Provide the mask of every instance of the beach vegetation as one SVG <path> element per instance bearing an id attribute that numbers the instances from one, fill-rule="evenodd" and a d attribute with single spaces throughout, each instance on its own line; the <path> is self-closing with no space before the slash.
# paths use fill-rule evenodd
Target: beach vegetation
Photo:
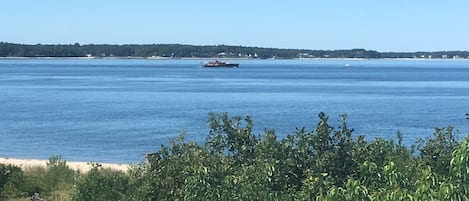
<path id="1" fill-rule="evenodd" d="M 23 173 L 21 169 L 20 168 L 15 166 L 9 165 L 0 164 L 0 200 L 7 200 L 7 199 L 11 193 L 12 189 L 16 189 L 17 188 L 21 185 L 18 181 L 18 179 L 23 177 Z"/>
<path id="2" fill-rule="evenodd" d="M 149 57 L 154 58 L 215 58 L 268 59 L 272 58 L 281 59 L 304 58 L 369 58 L 373 59 L 380 58 L 421 58 L 422 55 L 427 55 L 423 58 L 428 58 L 429 54 L 433 58 L 451 58 L 456 57 L 461 58 L 465 58 L 469 57 L 469 51 L 449 51 L 427 52 L 380 52 L 372 50 L 360 49 L 336 50 L 285 49 L 223 45 L 207 45 L 201 46 L 195 45 L 173 44 L 144 44 L 140 45 L 132 44 L 117 45 L 105 44 L 81 44 L 77 43 L 73 44 L 18 44 L 14 43 L 0 42 L 0 57 L 81 57 L 98 58 L 102 57 L 143 58 Z"/>
<path id="3" fill-rule="evenodd" d="M 253 133 L 253 122 L 251 117 L 229 117 L 227 113 L 210 113 L 209 118 L 210 131 L 204 144 L 192 142 L 186 142 L 184 134 L 170 140 L 169 145 L 163 145 L 159 151 L 147 155 L 147 162 L 138 174 L 130 179 L 139 181 L 133 189 L 143 189 L 138 197 L 145 200 L 463 200 L 467 199 L 467 164 L 469 153 L 467 140 L 458 141 L 452 127 L 434 129 L 434 134 L 425 139 L 420 139 L 415 145 L 407 146 L 402 143 L 402 133 L 398 132 L 395 139 L 373 139 L 369 141 L 363 136 L 352 136 L 353 131 L 346 122 L 347 115 L 341 115 L 337 127 L 331 126 L 328 116 L 322 112 L 318 115 L 319 121 L 313 129 L 300 128 L 282 139 L 278 139 L 275 131 L 267 129 L 263 134 Z"/>
<path id="4" fill-rule="evenodd" d="M 129 188 L 129 176 L 122 172 L 103 168 L 99 165 L 95 165 L 90 171 L 82 175 L 78 181 L 76 186 L 76 190 L 72 198 L 73 201 L 83 201 L 87 200 L 100 201 L 119 200 L 123 200 L 123 199 Z"/>
<path id="5" fill-rule="evenodd" d="M 208 123 L 210 130 L 204 143 L 186 140 L 186 133 L 170 139 L 168 144 L 162 145 L 156 152 L 147 154 L 146 161 L 133 166 L 127 173 L 101 168 L 98 163 L 88 173 L 78 173 L 67 170 L 66 163 L 59 157 L 52 157 L 46 168 L 26 171 L 10 166 L 0 166 L 2 194 L 5 198 L 25 197 L 21 192 L 31 193 L 36 190 L 49 199 L 61 192 L 62 200 L 210 200 L 370 200 L 469 200 L 469 137 L 460 140 L 452 127 L 436 128 L 433 134 L 424 139 L 420 139 L 413 145 L 402 144 L 403 134 L 398 131 L 395 139 L 366 139 L 364 135 L 354 136 L 354 131 L 347 123 L 347 114 L 341 115 L 334 124 L 325 113 L 319 113 L 317 123 L 311 128 L 302 127 L 279 139 L 274 130 L 266 129 L 261 133 L 255 133 L 253 129 L 254 122 L 251 117 L 230 116 L 226 113 L 210 113 Z M 16 174 L 4 174 L 8 168 Z M 70 186 L 65 190 L 59 187 L 65 185 Z"/>
<path id="6" fill-rule="evenodd" d="M 25 198 L 30 197 L 36 193 L 40 193 L 41 198 L 48 198 L 54 200 L 70 200 L 72 194 L 73 194 L 78 173 L 72 170 L 66 165 L 66 161 L 59 156 L 50 157 L 46 167 L 36 167 L 28 168 L 23 170 L 17 167 L 10 168 L 9 172 L 9 176 L 4 186 L 4 197 L 6 200 L 10 200 L 14 198 Z"/>

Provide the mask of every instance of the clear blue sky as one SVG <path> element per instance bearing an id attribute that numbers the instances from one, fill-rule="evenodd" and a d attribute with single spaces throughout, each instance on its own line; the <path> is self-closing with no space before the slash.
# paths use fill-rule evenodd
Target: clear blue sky
<path id="1" fill-rule="evenodd" d="M 48 44 L 68 44 L 77 42 L 83 44 L 137 44 L 170 43 L 201 45 L 214 45 L 218 44 L 286 48 L 327 49 L 340 49 L 363 48 L 381 51 L 406 51 L 469 50 L 469 0 L 330 0 L 234 0 L 230 1 L 202 0 L 82 0 L 75 1 L 57 0 L 17 0 L 11 1 L 3 0 L 0 5 L 0 41 L 33 44 L 39 43 Z"/>

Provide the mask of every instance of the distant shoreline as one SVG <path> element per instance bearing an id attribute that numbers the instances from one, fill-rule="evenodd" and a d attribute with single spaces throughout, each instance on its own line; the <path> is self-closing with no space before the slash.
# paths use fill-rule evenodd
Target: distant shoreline
<path id="1" fill-rule="evenodd" d="M 9 165 L 13 165 L 19 167 L 24 170 L 27 169 L 37 167 L 46 167 L 47 165 L 48 160 L 32 159 L 11 158 L 5 157 L 0 157 L 0 164 Z M 71 169 L 75 171 L 86 172 L 87 172 L 92 169 L 92 167 L 91 163 L 96 163 L 94 162 L 86 162 L 70 161 L 66 161 L 66 165 Z M 130 168 L 130 164 L 105 163 L 97 163 L 99 164 L 104 168 L 108 168 L 114 170 L 125 172 Z"/>
<path id="2" fill-rule="evenodd" d="M 179 57 L 175 58 L 159 57 L 0 57 L 0 60 L 13 60 L 17 59 L 18 60 L 22 59 L 26 60 L 26 59 L 49 60 L 128 60 L 187 60 L 418 60 L 427 61 L 434 60 L 438 61 L 445 60 L 451 61 L 452 60 L 469 60 L 469 58 L 450 58 L 446 59 L 440 58 L 430 58 L 432 59 L 426 58 L 275 58 L 277 59 L 271 58 L 264 59 L 254 58 L 213 58 L 191 57 Z"/>
<path id="3" fill-rule="evenodd" d="M 177 44 L 125 44 L 121 45 L 111 44 L 81 44 L 77 43 L 71 44 L 21 44 L 4 42 L 0 42 L 0 56 L 5 57 L 49 57 L 97 58 L 128 59 L 207 59 L 211 58 L 230 59 L 351 59 L 355 58 L 370 59 L 396 58 L 419 59 L 431 59 L 435 58 L 448 59 L 469 59 L 469 51 L 452 50 L 434 51 L 398 52 L 383 52 L 361 48 L 325 50 L 317 49 L 293 49 L 256 47 L 225 45 L 199 45 Z"/>

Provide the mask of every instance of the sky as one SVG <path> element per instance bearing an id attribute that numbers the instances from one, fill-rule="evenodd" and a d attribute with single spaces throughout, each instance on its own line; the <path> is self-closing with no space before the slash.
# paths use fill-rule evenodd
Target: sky
<path id="1" fill-rule="evenodd" d="M 75 1 L 57 0 L 0 0 L 0 41 L 27 44 L 152 44 L 235 45 L 260 47 L 331 50 L 361 48 L 380 51 L 416 51 L 469 50 L 469 0 L 463 0 L 285 0 L 132 0 L 79 0 Z"/>

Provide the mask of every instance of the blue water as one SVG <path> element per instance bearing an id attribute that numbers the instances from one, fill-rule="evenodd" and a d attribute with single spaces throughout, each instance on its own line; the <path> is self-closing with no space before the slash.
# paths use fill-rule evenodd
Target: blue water
<path id="1" fill-rule="evenodd" d="M 253 60 L 233 61 L 241 63 L 239 69 L 202 69 L 199 60 L 87 60 L 5 59 L 0 61 L 0 157 L 47 158 L 52 155 L 62 155 L 66 160 L 112 162 L 138 162 L 144 160 L 144 154 L 155 151 L 170 138 L 185 130 L 189 139 L 202 141 L 208 132 L 207 119 L 209 112 L 228 112 L 232 115 L 250 115 L 254 117 L 256 133 L 260 133 L 266 128 L 275 129 L 278 135 L 283 136 L 293 132 L 296 127 L 313 128 L 318 121 L 317 114 L 322 111 L 329 115 L 331 124 L 338 125 L 339 114 L 348 113 L 349 125 L 355 129 L 355 135 L 364 134 L 369 140 L 376 137 L 395 138 L 398 129 L 404 134 L 405 143 L 411 144 L 419 137 L 431 136 L 434 127 L 454 126 L 460 130 L 462 137 L 469 133 L 469 122 L 463 115 L 469 111 L 469 61 L 463 60 Z"/>

